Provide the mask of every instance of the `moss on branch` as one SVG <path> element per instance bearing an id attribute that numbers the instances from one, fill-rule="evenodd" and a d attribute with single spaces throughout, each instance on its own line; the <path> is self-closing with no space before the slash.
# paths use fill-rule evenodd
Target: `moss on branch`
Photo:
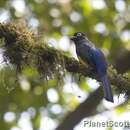
<path id="1" fill-rule="evenodd" d="M 16 66 L 18 71 L 21 71 L 23 66 L 27 65 L 30 66 L 36 67 L 39 72 L 45 77 L 49 76 L 50 77 L 57 75 L 63 76 L 63 72 L 66 70 L 70 72 L 77 73 L 99 80 L 98 76 L 96 74 L 93 69 L 89 66 L 85 66 L 80 63 L 73 58 L 69 57 L 68 57 L 62 52 L 48 46 L 39 39 L 38 39 L 36 35 L 32 32 L 24 25 L 8 23 L 9 24 L 1 23 L 0 24 L 0 36 L 1 40 L 2 38 L 4 39 L 4 43 L 3 47 L 4 51 L 4 56 L 5 60 L 12 64 Z M 118 72 L 114 69 L 115 68 L 109 67 L 109 76 L 111 83 L 118 92 L 125 92 L 129 97 L 130 93 L 130 79 L 129 75 L 123 74 L 125 75 L 118 74 Z"/>

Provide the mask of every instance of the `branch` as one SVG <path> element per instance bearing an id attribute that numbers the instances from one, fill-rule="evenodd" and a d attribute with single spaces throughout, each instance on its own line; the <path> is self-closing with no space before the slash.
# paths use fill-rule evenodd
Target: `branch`
<path id="1" fill-rule="evenodd" d="M 79 121 L 85 117 L 87 117 L 93 115 L 95 112 L 95 110 L 98 105 L 103 97 L 103 92 L 101 87 L 99 87 L 99 88 L 89 95 L 89 97 L 84 101 L 86 102 L 81 103 L 73 112 L 69 113 L 62 123 L 55 129 L 58 130 L 72 130 L 75 125 L 79 123 Z"/>

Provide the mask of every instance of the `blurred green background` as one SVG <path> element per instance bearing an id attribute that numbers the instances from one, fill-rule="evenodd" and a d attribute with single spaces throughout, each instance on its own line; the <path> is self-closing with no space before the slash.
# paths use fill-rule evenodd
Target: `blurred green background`
<path id="1" fill-rule="evenodd" d="M 64 51 L 69 55 L 76 58 L 75 49 L 73 44 L 70 44 L 68 37 L 69 36 L 78 31 L 84 32 L 92 42 L 103 51 L 109 62 L 109 64 L 113 64 L 114 66 L 120 73 L 129 72 L 130 66 L 130 59 L 129 61 L 130 51 L 130 0 L 0 0 L 0 22 L 6 22 L 18 20 L 27 23 L 31 30 L 32 30 L 46 41 L 48 45 Z M 89 78 L 82 78 L 79 82 L 77 74 L 72 78 L 71 74 L 66 72 L 63 82 L 59 83 L 58 78 L 51 79 L 47 81 L 42 78 L 34 68 L 25 67 L 20 75 L 16 78 L 15 67 L 4 62 L 2 54 L 3 50 L 1 47 L 0 52 L 0 130 L 54 130 L 67 114 L 76 108 L 82 102 L 86 99 L 90 92 L 94 91 L 99 85 L 96 81 Z M 125 102 L 122 94 L 118 100 L 118 95 L 115 94 L 114 98 L 116 103 L 112 104 L 104 100 L 103 100 L 97 109 L 97 111 L 101 113 L 91 117 L 92 120 L 110 120 L 119 121 L 130 120 L 130 107 L 129 103 L 126 105 L 117 106 Z M 77 124 L 74 130 L 81 130 L 90 129 Z M 121 127 L 120 130 L 126 130 L 130 128 Z M 105 130 L 108 128 L 97 128 L 96 129 Z M 82 98 L 77 98 L 79 94 Z M 109 108 L 112 110 L 104 111 Z M 1 44 L 4 41 L 0 40 Z"/>

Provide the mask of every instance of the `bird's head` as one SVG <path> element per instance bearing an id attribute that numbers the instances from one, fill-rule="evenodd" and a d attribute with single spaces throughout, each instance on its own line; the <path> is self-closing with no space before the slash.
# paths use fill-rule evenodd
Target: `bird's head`
<path id="1" fill-rule="evenodd" d="M 81 32 L 78 32 L 74 33 L 74 34 L 71 38 L 70 36 L 70 40 L 74 42 L 75 43 L 79 42 L 81 40 L 85 39 L 85 34 Z"/>

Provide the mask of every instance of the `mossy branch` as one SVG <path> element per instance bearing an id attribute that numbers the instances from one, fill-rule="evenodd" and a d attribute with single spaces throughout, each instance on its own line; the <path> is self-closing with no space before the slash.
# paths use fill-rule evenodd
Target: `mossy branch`
<path id="1" fill-rule="evenodd" d="M 67 56 L 62 52 L 53 48 L 47 46 L 44 42 L 40 42 L 35 34 L 28 29 L 25 25 L 15 24 L 10 24 L 0 23 L 0 38 L 4 38 L 5 44 L 3 45 L 4 51 L 4 58 L 12 64 L 16 65 L 18 71 L 21 71 L 22 67 L 23 66 L 27 65 L 36 67 L 39 72 L 46 77 L 47 76 L 51 77 L 58 73 L 60 76 L 65 69 L 70 72 L 77 73 L 99 80 L 98 77 L 94 71 L 89 65 L 85 66 L 83 65 L 73 58 Z M 129 75 L 124 74 L 124 75 L 119 74 L 114 68 L 110 67 L 109 68 L 108 72 L 111 83 L 111 84 L 115 86 L 116 90 L 120 92 L 125 92 L 129 97 L 130 93 L 130 79 Z"/>

